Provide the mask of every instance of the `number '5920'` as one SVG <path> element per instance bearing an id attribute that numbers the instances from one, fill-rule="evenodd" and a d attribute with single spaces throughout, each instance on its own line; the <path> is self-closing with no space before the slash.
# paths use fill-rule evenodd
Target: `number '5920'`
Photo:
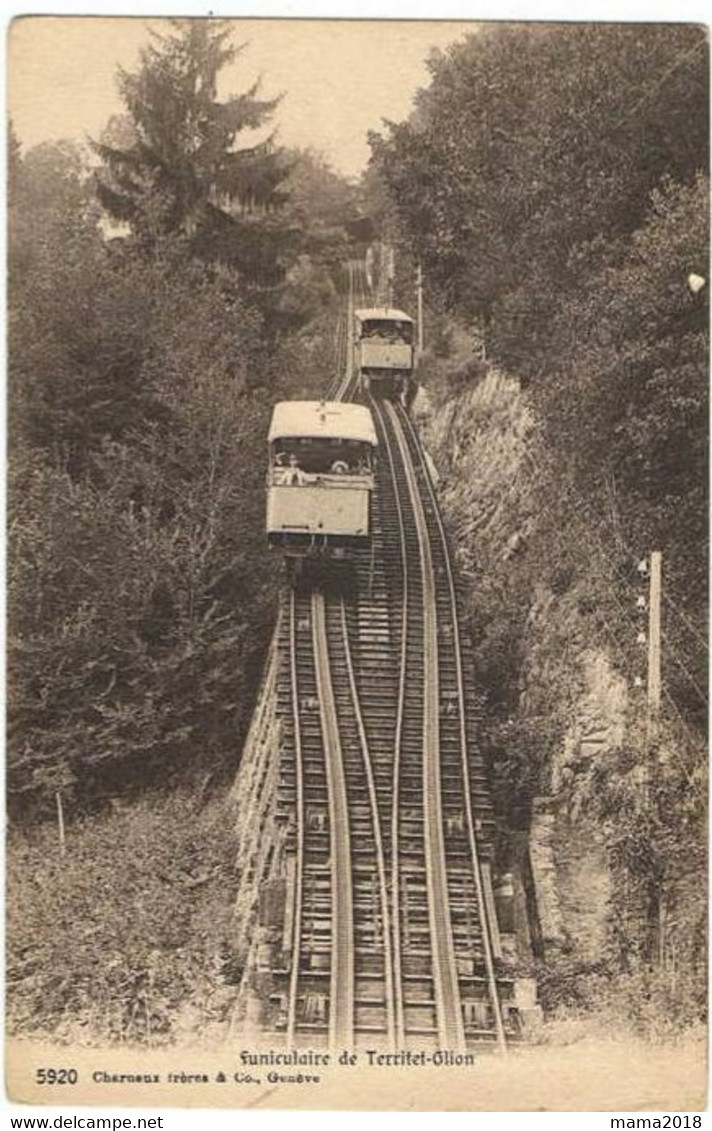
<path id="1" fill-rule="evenodd" d="M 53 1068 L 36 1068 L 36 1082 L 41 1085 L 72 1085 L 78 1083 L 78 1073 L 76 1069 L 72 1068 Z"/>

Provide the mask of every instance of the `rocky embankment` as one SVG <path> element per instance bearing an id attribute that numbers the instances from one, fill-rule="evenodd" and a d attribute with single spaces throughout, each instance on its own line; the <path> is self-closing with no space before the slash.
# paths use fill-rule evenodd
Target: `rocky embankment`
<path id="1" fill-rule="evenodd" d="M 598 1008 L 620 972 L 631 973 L 635 962 L 621 961 L 621 954 L 641 955 L 650 915 L 649 896 L 636 881 L 631 830 L 649 821 L 650 803 L 640 726 L 640 680 L 607 640 L 598 597 L 607 583 L 605 561 L 581 540 L 583 525 L 570 528 L 561 518 L 571 510 L 565 479 L 547 460 L 540 424 L 517 380 L 477 362 L 429 368 L 427 391 L 419 389 L 412 409 L 430 454 L 460 576 L 465 626 L 472 636 L 484 709 L 483 736 L 502 828 L 501 869 L 511 868 L 527 907 L 533 969 L 540 974 L 545 1005 Z M 671 879 L 659 902 L 661 955 L 666 949 L 666 917 L 685 903 L 685 915 L 703 917 L 704 898 L 682 873 Z M 694 967 L 694 948 L 674 942 L 671 961 Z"/>

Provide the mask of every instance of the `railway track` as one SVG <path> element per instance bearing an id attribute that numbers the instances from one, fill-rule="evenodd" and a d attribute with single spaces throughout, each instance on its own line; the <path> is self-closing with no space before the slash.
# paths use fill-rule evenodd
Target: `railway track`
<path id="1" fill-rule="evenodd" d="M 322 590 L 294 587 L 290 594 L 288 639 L 282 643 L 289 650 L 289 692 L 292 725 L 284 736 L 283 778 L 295 816 L 294 847 L 295 865 L 291 907 L 291 947 L 286 1033 L 290 1047 L 304 1037 L 327 1039 L 329 1046 L 353 1047 L 357 1033 L 385 1034 L 389 1047 L 394 1047 L 392 968 L 386 866 L 376 781 L 357 692 L 349 624 L 355 613 L 342 594 Z"/>
<path id="2" fill-rule="evenodd" d="M 346 310 L 341 312 L 336 325 L 334 341 L 334 377 L 329 386 L 327 400 L 350 400 L 354 385 L 353 352 L 352 343 L 355 282 L 360 264 L 349 262 L 345 270 L 347 290 Z"/>
<path id="3" fill-rule="evenodd" d="M 499 945 L 489 873 L 494 824 L 482 763 L 476 752 L 472 695 L 466 679 L 456 594 L 447 542 L 425 456 L 411 422 L 402 405 L 368 399 L 379 436 L 380 464 L 373 511 L 373 550 L 357 552 L 351 567 L 303 573 L 290 590 L 279 636 L 276 685 L 282 728 L 279 777 L 280 811 L 286 824 L 291 865 L 282 970 L 274 972 L 284 1006 L 280 1025 L 288 1044 L 332 1047 L 437 1048 L 459 1052 L 480 1044 L 503 1049 L 512 1032 L 511 983 L 498 965 Z M 337 354 L 346 342 L 346 365 L 329 393 L 338 398 L 355 395 L 350 332 L 355 295 L 365 282 L 356 265 L 349 265 L 348 319 L 336 335 Z"/>
<path id="4" fill-rule="evenodd" d="M 372 398 L 370 407 L 376 419 L 380 442 L 386 450 L 400 505 L 398 530 L 407 564 L 403 581 L 404 629 L 408 646 L 405 650 L 405 674 L 400 686 L 398 740 L 394 761 L 393 854 L 394 888 L 409 934 L 409 951 L 415 951 L 431 968 L 438 1042 L 443 1048 L 462 1049 L 464 1042 L 449 905 L 442 810 L 440 763 L 438 630 L 434 571 L 430 542 L 421 498 L 402 430 L 390 403 L 382 406 Z M 399 930 L 399 948 L 403 949 L 403 929 Z M 422 907 L 427 907 L 427 924 Z M 417 943 L 411 938 L 417 930 Z"/>
<path id="5" fill-rule="evenodd" d="M 430 616 L 424 635 L 427 640 L 429 691 L 424 704 L 423 770 L 426 795 L 439 799 L 439 805 L 432 805 L 428 817 L 428 838 L 432 846 L 431 921 L 447 915 L 452 926 L 452 940 L 441 939 L 449 965 L 449 983 L 444 981 L 442 991 L 461 1003 L 456 1025 L 461 1021 L 465 1032 L 457 1031 L 461 1040 L 493 1037 L 502 1048 L 506 1040 L 490 933 L 492 909 L 488 908 L 478 839 L 491 840 L 494 826 L 483 765 L 471 765 L 470 749 L 475 749 L 474 735 L 468 736 L 467 696 L 455 586 L 444 529 L 424 453 L 410 419 L 401 405 L 387 402 L 379 412 L 384 438 L 390 447 L 395 435 L 406 472 L 419 530 L 420 559 L 428 590 L 425 606 Z M 435 893 L 442 892 L 442 904 L 435 904 Z M 457 979 L 457 992 L 453 988 L 453 979 Z"/>

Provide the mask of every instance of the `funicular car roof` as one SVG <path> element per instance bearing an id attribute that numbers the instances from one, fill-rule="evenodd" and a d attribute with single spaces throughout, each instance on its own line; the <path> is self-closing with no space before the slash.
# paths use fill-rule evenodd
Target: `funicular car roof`
<path id="1" fill-rule="evenodd" d="M 371 320 L 398 321 L 412 323 L 412 319 L 409 315 L 398 309 L 383 307 L 376 308 L 362 308 L 354 310 L 354 315 L 360 322 Z"/>
<path id="2" fill-rule="evenodd" d="M 357 441 L 377 446 L 377 439 L 370 411 L 364 406 L 345 402 L 323 401 L 288 401 L 277 403 L 274 407 L 268 438 L 269 443 L 285 438 L 318 438 Z"/>

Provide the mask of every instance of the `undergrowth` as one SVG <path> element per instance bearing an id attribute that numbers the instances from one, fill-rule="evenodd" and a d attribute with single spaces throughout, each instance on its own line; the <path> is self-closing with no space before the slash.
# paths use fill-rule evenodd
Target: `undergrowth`
<path id="1" fill-rule="evenodd" d="M 68 827 L 64 854 L 59 849 L 56 827 L 48 824 L 10 835 L 7 856 L 7 1012 L 9 1033 L 75 1043 L 129 1043 L 158 1047 L 188 1036 L 199 1041 L 213 1039 L 225 1025 L 236 990 L 235 960 L 230 951 L 234 842 L 223 803 L 217 799 L 203 805 L 187 793 L 150 798 Z"/>
<path id="2" fill-rule="evenodd" d="M 628 970 L 622 971 L 611 961 L 583 962 L 570 955 L 550 956 L 538 972 L 538 986 L 547 1021 L 535 1038 L 538 1043 L 568 1044 L 598 1034 L 609 1039 L 638 1039 L 651 1044 L 666 1044 L 704 1037 L 706 1008 L 703 987 L 696 972 L 685 968 L 674 972 L 642 962 L 633 963 Z"/>

